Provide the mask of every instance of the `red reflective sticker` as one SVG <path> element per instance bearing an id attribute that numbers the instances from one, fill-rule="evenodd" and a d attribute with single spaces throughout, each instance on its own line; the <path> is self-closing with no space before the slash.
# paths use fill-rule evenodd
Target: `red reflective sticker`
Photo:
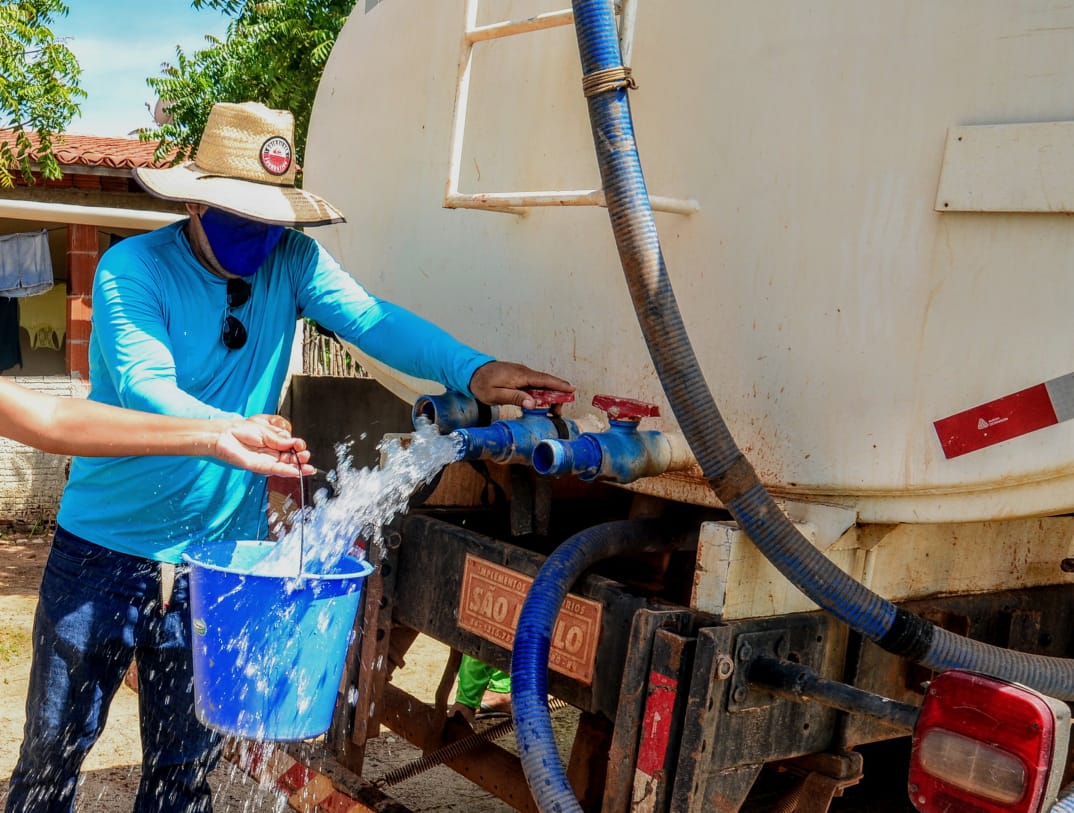
<path id="1" fill-rule="evenodd" d="M 653 776 L 664 767 L 667 753 L 677 686 L 677 682 L 671 678 L 656 672 L 651 672 L 649 680 L 649 692 L 647 698 L 636 768 L 648 776 Z"/>
<path id="2" fill-rule="evenodd" d="M 1034 386 L 936 421 L 934 425 L 945 456 L 949 459 L 993 445 L 1059 423 L 1045 383 Z"/>

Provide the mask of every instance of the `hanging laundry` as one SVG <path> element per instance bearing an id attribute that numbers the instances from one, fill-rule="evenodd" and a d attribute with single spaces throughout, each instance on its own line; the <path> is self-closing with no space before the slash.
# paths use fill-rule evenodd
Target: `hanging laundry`
<path id="1" fill-rule="evenodd" d="M 58 282 L 47 292 L 34 296 L 24 297 L 19 300 L 19 325 L 29 333 L 31 349 L 45 349 L 60 350 L 65 335 L 66 321 L 66 308 L 67 288 L 65 282 Z"/>
<path id="2" fill-rule="evenodd" d="M 16 366 L 22 367 L 22 361 L 19 331 L 18 300 L 13 298 L 0 297 L 0 373 Z"/>
<path id="3" fill-rule="evenodd" d="M 36 232 L 26 232 L 0 236 L 0 297 L 24 297 L 39 294 L 49 290 L 53 286 L 54 280 L 47 230 L 43 229 Z"/>

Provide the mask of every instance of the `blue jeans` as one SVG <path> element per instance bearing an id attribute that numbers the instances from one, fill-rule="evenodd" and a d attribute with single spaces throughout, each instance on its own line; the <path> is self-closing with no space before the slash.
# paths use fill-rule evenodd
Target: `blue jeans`
<path id="1" fill-rule="evenodd" d="M 105 726 L 108 708 L 134 656 L 138 662 L 140 727 L 143 750 L 142 776 L 134 807 L 134 813 L 211 813 L 212 805 L 207 776 L 219 758 L 221 738 L 198 722 L 194 714 L 190 619 L 187 577 L 179 572 L 167 613 L 161 613 L 159 563 L 115 552 L 78 538 L 58 527 L 43 577 L 33 629 L 33 660 L 27 699 L 27 720 L 18 763 L 10 781 L 6 813 L 71 813 L 82 762 Z"/>

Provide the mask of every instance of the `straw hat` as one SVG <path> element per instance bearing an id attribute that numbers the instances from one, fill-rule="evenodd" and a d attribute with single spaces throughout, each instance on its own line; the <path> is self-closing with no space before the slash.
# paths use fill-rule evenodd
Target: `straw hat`
<path id="1" fill-rule="evenodd" d="M 216 103 L 210 112 L 194 161 L 164 169 L 137 168 L 133 171 L 137 181 L 152 195 L 167 200 L 204 204 L 258 221 L 285 226 L 316 226 L 344 221 L 342 213 L 322 198 L 295 187 L 296 166 L 293 149 L 294 120 L 291 112 L 271 109 L 259 103 Z"/>

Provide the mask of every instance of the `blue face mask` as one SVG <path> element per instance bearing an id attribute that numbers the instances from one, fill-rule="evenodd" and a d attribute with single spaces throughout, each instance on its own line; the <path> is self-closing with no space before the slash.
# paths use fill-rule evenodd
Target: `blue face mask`
<path id="1" fill-rule="evenodd" d="M 248 219 L 217 209 L 209 208 L 199 218 L 213 253 L 225 271 L 241 277 L 249 277 L 258 270 L 275 247 L 285 231 L 284 227 L 271 225 Z"/>

